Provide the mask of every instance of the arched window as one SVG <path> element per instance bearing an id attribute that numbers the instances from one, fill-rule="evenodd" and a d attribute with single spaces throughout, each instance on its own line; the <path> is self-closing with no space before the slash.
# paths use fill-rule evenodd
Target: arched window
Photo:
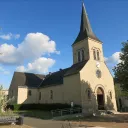
<path id="1" fill-rule="evenodd" d="M 33 95 L 31 94 L 31 90 L 28 90 L 28 96 L 29 96 Z"/>
<path id="2" fill-rule="evenodd" d="M 53 91 L 51 89 L 50 94 L 50 99 L 53 99 Z"/>
<path id="3" fill-rule="evenodd" d="M 39 92 L 39 100 L 41 100 L 41 92 Z"/>
<path id="4" fill-rule="evenodd" d="M 96 60 L 96 52 L 94 48 L 93 53 L 94 60 Z"/>
<path id="5" fill-rule="evenodd" d="M 84 50 L 82 50 L 82 60 L 83 62 L 85 58 L 84 57 Z"/>
<path id="6" fill-rule="evenodd" d="M 91 92 L 89 88 L 87 91 L 88 100 L 89 99 L 91 99 Z"/>
<path id="7" fill-rule="evenodd" d="M 78 51 L 78 62 L 82 61 L 81 60 L 80 55 L 80 51 Z"/>
<path id="8" fill-rule="evenodd" d="M 97 60 L 100 60 L 100 57 L 98 49 L 97 52 Z"/>
<path id="9" fill-rule="evenodd" d="M 110 90 L 110 97 L 112 100 L 112 92 Z"/>

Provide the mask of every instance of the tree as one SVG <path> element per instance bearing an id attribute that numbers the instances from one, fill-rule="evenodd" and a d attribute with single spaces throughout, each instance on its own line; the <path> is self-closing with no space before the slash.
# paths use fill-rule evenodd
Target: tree
<path id="1" fill-rule="evenodd" d="M 124 90 L 121 89 L 123 88 L 119 88 L 121 87 L 117 84 L 116 83 L 115 88 L 116 97 L 127 97 L 128 96 L 128 92 Z"/>
<path id="2" fill-rule="evenodd" d="M 120 58 L 121 62 L 116 65 L 113 70 L 114 72 L 115 78 L 115 82 L 120 84 L 121 88 L 126 91 L 128 91 L 128 40 L 127 42 L 123 42 L 122 45 L 121 53 L 120 54 Z"/>
<path id="3" fill-rule="evenodd" d="M 7 103 L 7 97 L 3 91 L 3 88 L 1 84 L 0 89 L 0 112 L 3 112 L 6 107 Z"/>
<path id="4" fill-rule="evenodd" d="M 0 89 L 0 116 L 5 115 L 13 115 L 13 112 L 9 109 L 5 111 L 6 108 L 8 103 L 12 102 L 14 99 L 15 98 L 8 99 L 7 95 L 5 95 L 5 91 L 4 93 L 3 88 L 1 84 Z"/>

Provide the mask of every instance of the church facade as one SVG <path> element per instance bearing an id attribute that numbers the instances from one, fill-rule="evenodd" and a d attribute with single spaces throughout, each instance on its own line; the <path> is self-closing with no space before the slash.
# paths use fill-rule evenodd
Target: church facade
<path id="1" fill-rule="evenodd" d="M 41 77 L 41 81 L 37 85 L 31 86 L 31 84 L 27 85 L 26 83 L 18 84 L 15 83 L 16 79 L 16 74 L 19 74 L 15 72 L 9 89 L 9 96 L 11 97 L 15 94 L 12 94 L 12 90 L 16 91 L 15 95 L 16 99 L 15 102 L 19 104 L 26 103 L 66 103 L 70 104 L 72 101 L 74 104 L 81 105 L 82 107 L 83 113 L 85 113 L 97 110 L 104 110 L 104 109 L 117 111 L 117 110 L 114 85 L 113 78 L 108 68 L 105 63 L 104 58 L 102 46 L 102 43 L 96 36 L 93 32 L 88 18 L 84 4 L 83 3 L 82 8 L 80 31 L 76 39 L 72 45 L 73 53 L 73 64 L 71 67 L 64 69 L 60 69 L 60 70 L 56 72 L 50 73 L 48 75 L 44 75 Z"/>

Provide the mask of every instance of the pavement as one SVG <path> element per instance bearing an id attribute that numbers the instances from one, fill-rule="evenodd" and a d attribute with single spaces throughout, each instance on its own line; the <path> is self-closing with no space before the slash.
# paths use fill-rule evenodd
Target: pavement
<path id="1" fill-rule="evenodd" d="M 76 124 L 74 127 L 74 124 L 70 124 L 69 122 L 65 121 L 60 121 L 46 120 L 39 119 L 33 118 L 25 117 L 24 122 L 25 125 L 30 127 L 31 128 L 79 128 Z M 106 128 L 104 127 L 85 127 L 88 128 Z M 83 126 L 79 127 L 81 128 L 85 128 L 84 124 Z"/>
<path id="2" fill-rule="evenodd" d="M 24 120 L 24 124 L 30 126 L 32 127 L 30 128 L 61 128 L 63 123 L 65 123 L 63 121 L 59 121 L 45 120 L 35 118 L 25 117 Z"/>
<path id="3" fill-rule="evenodd" d="M 24 120 L 24 124 L 27 126 L 29 126 L 29 128 L 128 128 L 128 123 L 118 122 L 102 122 L 98 121 L 100 122 L 93 121 L 89 122 L 91 121 L 75 122 L 62 121 L 48 120 L 44 120 L 35 118 L 25 117 Z M 79 125 L 84 126 L 82 127 L 78 127 Z M 86 126 L 88 127 L 85 127 Z"/>

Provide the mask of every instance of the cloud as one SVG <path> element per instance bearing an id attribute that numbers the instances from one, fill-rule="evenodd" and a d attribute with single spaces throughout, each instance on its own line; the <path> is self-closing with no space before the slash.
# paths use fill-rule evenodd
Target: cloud
<path id="1" fill-rule="evenodd" d="M 31 33 L 27 34 L 24 40 L 16 47 L 14 45 L 10 44 L 10 45 L 5 43 L 0 46 L 0 51 L 2 54 L 0 56 L 0 63 L 5 64 L 11 64 L 13 65 L 18 64 L 22 64 L 25 60 L 30 59 L 34 59 L 32 60 L 42 57 L 44 55 L 48 54 L 48 55 L 52 53 L 59 54 L 60 54 L 60 52 L 56 50 L 56 44 L 53 40 L 49 40 L 51 39 L 46 35 L 45 35 L 42 33 Z"/>
<path id="2" fill-rule="evenodd" d="M 105 58 L 105 61 L 108 63 L 116 64 L 122 61 L 120 59 L 120 53 L 122 52 L 114 52 L 116 53 L 112 54 L 113 55 L 107 58 Z"/>
<path id="3" fill-rule="evenodd" d="M 112 69 L 113 69 L 114 66 L 121 62 L 120 57 L 120 53 L 122 52 L 116 52 L 109 57 L 105 57 L 105 61 L 109 68 Z"/>
<path id="4" fill-rule="evenodd" d="M 15 34 L 14 37 L 15 39 L 19 39 L 20 38 L 20 34 Z"/>
<path id="5" fill-rule="evenodd" d="M 20 34 L 16 34 L 8 33 L 10 34 L 6 34 L 0 35 L 0 38 L 4 40 L 10 40 L 14 38 L 15 39 L 19 39 L 20 38 Z"/>
<path id="6" fill-rule="evenodd" d="M 22 66 L 17 67 L 17 69 L 16 70 L 20 72 L 25 72 L 40 73 L 47 73 L 49 68 L 53 66 L 55 62 L 55 60 L 49 58 L 41 57 L 37 59 L 33 62 L 32 63 L 28 63 L 28 64 L 26 67 Z"/>
<path id="7" fill-rule="evenodd" d="M 10 72 L 6 70 L 2 67 L 0 67 L 0 73 L 7 75 L 11 73 Z"/>

